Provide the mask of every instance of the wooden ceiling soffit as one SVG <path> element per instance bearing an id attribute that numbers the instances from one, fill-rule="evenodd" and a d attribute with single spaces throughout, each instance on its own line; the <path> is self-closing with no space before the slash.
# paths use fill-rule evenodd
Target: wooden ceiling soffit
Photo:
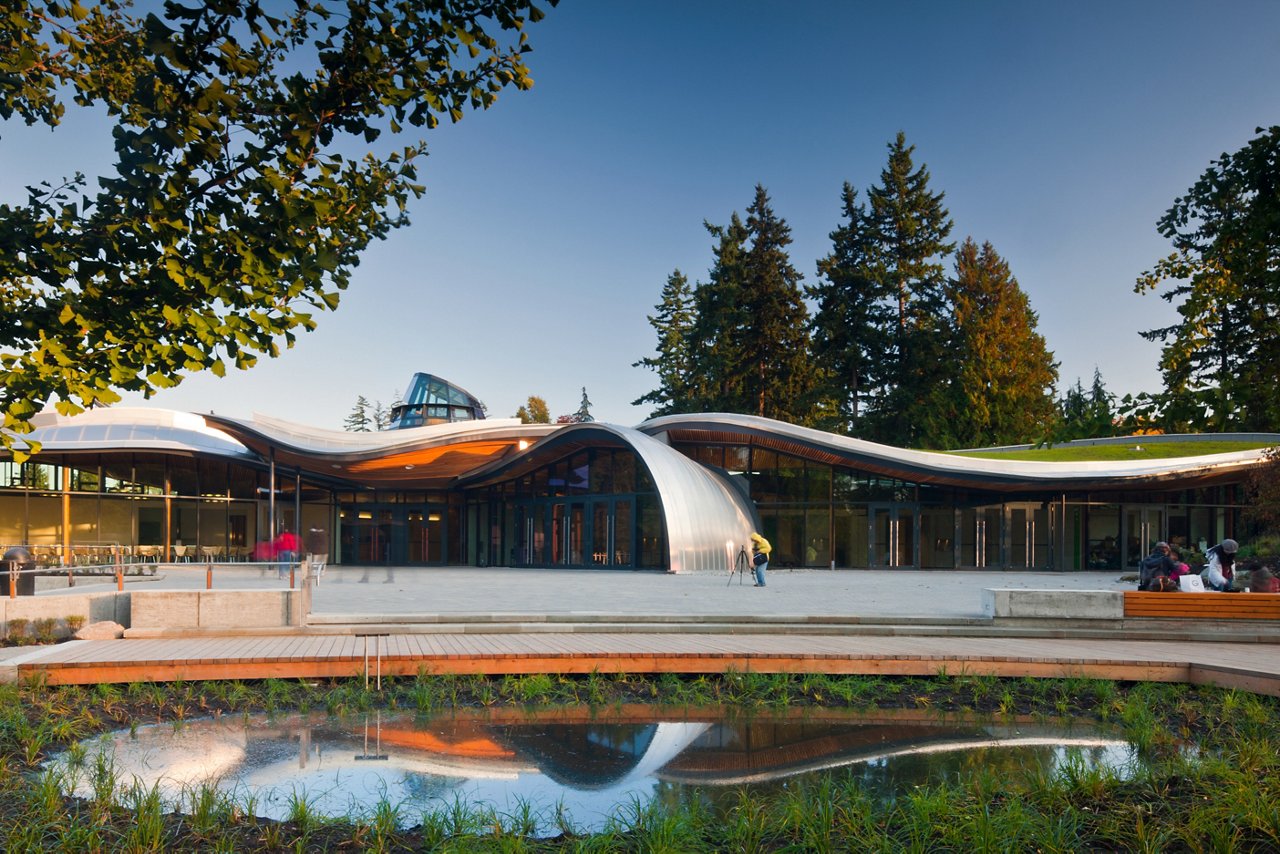
<path id="1" fill-rule="evenodd" d="M 401 477 L 418 468 L 424 468 L 422 475 L 434 477 L 447 476 L 452 477 L 474 469 L 501 456 L 516 446 L 518 440 L 499 440 L 455 443 L 391 454 L 349 463 L 343 469 L 355 476 L 397 472 Z"/>

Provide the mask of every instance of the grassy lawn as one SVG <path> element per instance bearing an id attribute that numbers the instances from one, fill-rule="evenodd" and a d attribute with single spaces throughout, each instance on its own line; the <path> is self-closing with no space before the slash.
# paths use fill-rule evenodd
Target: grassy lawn
<path id="1" fill-rule="evenodd" d="M 960 456 L 994 459 L 1059 462 L 1073 462 L 1164 459 L 1191 457 L 1259 449 L 1269 447 L 1268 443 L 1233 441 L 1223 441 L 1148 443 L 1139 436 L 1123 444 L 1083 446 L 1061 446 L 1003 452 L 977 451 L 953 451 L 945 452 Z"/>

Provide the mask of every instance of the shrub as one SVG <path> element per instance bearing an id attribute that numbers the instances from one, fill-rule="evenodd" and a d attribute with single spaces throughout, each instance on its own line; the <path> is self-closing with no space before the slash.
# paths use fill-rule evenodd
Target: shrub
<path id="1" fill-rule="evenodd" d="M 34 620 L 34 626 L 36 641 L 43 644 L 53 643 L 57 640 L 56 631 L 58 620 L 52 617 L 45 617 Z"/>
<path id="2" fill-rule="evenodd" d="M 9 620 L 8 619 L 6 639 L 8 643 L 15 645 L 23 645 L 29 643 L 30 639 L 28 635 L 28 626 L 30 621 L 24 618 L 14 618 Z"/>

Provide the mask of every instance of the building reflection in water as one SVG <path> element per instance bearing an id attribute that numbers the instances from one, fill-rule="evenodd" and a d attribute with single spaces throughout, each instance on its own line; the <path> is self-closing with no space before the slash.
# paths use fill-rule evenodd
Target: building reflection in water
<path id="1" fill-rule="evenodd" d="M 158 788 L 176 806 L 182 791 L 207 780 L 243 795 L 253 794 L 259 815 L 284 819 L 296 797 L 304 797 L 315 813 L 326 815 L 366 814 L 381 798 L 400 806 L 404 822 L 416 824 L 419 813 L 461 802 L 510 814 L 526 803 L 542 813 L 544 832 L 555 833 L 554 811 L 559 807 L 579 830 L 599 829 L 616 810 L 661 799 L 705 798 L 713 803 L 743 787 L 766 789 L 818 774 L 854 774 L 870 791 L 884 797 L 982 766 L 1004 773 L 1054 772 L 1067 763 L 1130 772 L 1136 759 L 1131 747 L 1113 735 L 1088 729 L 1027 724 L 927 723 L 878 714 L 875 720 L 825 712 L 785 718 L 704 717 L 680 721 L 645 710 L 606 720 L 499 711 L 484 717 L 418 718 L 378 713 L 361 720 L 304 717 L 195 721 L 176 726 L 144 727 L 87 742 L 90 757 L 99 749 L 112 753 L 120 779 Z M 76 772 L 76 794 L 89 795 L 88 762 Z"/>

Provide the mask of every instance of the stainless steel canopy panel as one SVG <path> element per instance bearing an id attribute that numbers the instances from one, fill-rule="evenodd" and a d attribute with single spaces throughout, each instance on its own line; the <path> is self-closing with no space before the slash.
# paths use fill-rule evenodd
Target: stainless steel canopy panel
<path id="1" fill-rule="evenodd" d="M 518 475 L 563 455 L 568 450 L 595 446 L 630 447 L 648 470 L 660 500 L 667 537 L 670 571 L 675 572 L 728 572 L 739 547 L 746 544 L 753 527 L 753 509 L 748 499 L 719 476 L 659 440 L 629 428 L 598 422 L 567 425 L 516 457 L 486 466 L 464 480 L 463 486 L 483 485 Z"/>
<path id="2" fill-rule="evenodd" d="M 141 450 L 201 453 L 240 459 L 259 460 L 258 456 L 232 436 L 210 424 L 200 415 L 164 409 L 136 407 L 114 407 L 90 410 L 74 416 L 62 416 L 50 412 L 42 413 L 32 420 L 36 430 L 20 439 L 39 443 L 43 453 Z"/>
<path id="3" fill-rule="evenodd" d="M 1141 460 L 1050 462 L 967 457 L 948 453 L 904 449 L 839 435 L 756 416 L 725 413 L 664 416 L 647 421 L 635 428 L 647 434 L 698 437 L 716 436 L 715 441 L 726 442 L 753 440 L 763 445 L 822 462 L 864 468 L 918 482 L 981 487 L 992 489 L 1027 487 L 1081 488 L 1192 479 L 1231 474 L 1255 466 L 1264 459 L 1264 449 L 1176 458 Z M 1132 437 L 1134 443 L 1146 442 L 1149 437 Z"/>

